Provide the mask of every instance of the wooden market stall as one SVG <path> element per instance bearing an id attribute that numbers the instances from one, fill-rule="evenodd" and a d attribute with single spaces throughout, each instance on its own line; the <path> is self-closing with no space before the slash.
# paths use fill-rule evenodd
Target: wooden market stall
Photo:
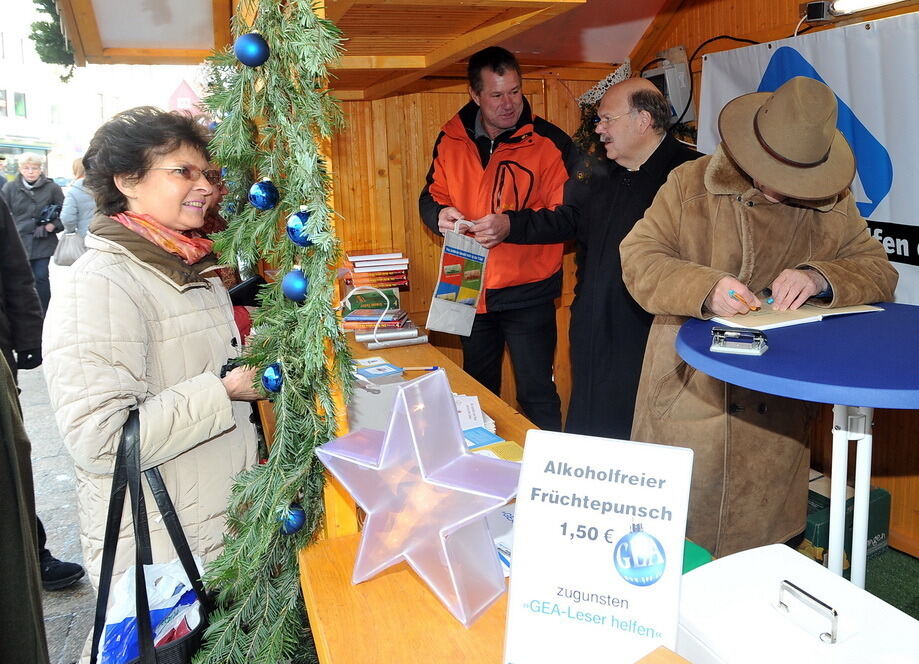
<path id="1" fill-rule="evenodd" d="M 525 72 L 524 90 L 536 112 L 571 133 L 581 120 L 575 99 L 616 67 L 611 61 L 589 62 L 590 40 L 614 40 L 617 63 L 630 56 L 635 72 L 669 48 L 683 46 L 688 54 L 713 37 L 724 35 L 761 42 L 792 36 L 802 14 L 799 0 L 636 0 L 627 3 L 600 0 L 329 0 L 326 12 L 345 32 L 347 52 L 334 68 L 331 85 L 342 102 L 349 127 L 331 143 L 336 209 L 343 217 L 338 232 L 346 249 L 393 248 L 409 258 L 412 285 L 405 306 L 413 320 L 424 321 L 437 268 L 438 240 L 420 221 L 416 204 L 430 161 L 431 147 L 441 125 L 467 100 L 463 60 L 486 45 L 502 44 L 519 53 Z M 199 63 L 211 50 L 229 44 L 232 0 L 185 0 L 179 13 L 174 2 L 148 3 L 138 0 L 58 0 L 58 6 L 78 63 Z M 919 426 L 917 411 L 877 411 L 873 483 L 888 489 L 893 497 L 890 532 L 891 546 L 919 556 L 919 449 L 914 442 Z M 558 304 L 557 380 L 565 408 L 569 389 L 567 327 L 574 282 L 573 256 L 566 254 L 564 292 Z M 829 415 L 814 426 L 820 440 L 813 452 L 815 466 L 829 467 Z M 697 89 L 701 84 L 702 54 L 738 47 L 736 42 L 722 39 L 706 45 L 689 64 Z M 916 2 L 900 3 L 882 10 L 859 14 L 847 22 L 880 18 L 916 10 Z M 434 334 L 431 342 L 456 362 L 461 356 L 457 342 Z M 507 370 L 502 399 L 513 405 L 513 385 Z M 812 30 L 834 29 L 840 22 L 815 25 Z"/>

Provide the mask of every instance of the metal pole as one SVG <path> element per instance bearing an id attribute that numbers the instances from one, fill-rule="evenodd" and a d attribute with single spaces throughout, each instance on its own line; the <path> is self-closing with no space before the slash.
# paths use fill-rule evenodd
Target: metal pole
<path id="1" fill-rule="evenodd" d="M 835 405 L 833 409 L 834 416 L 832 436 L 833 437 L 831 473 L 830 520 L 828 551 L 829 560 L 828 569 L 838 575 L 842 576 L 844 552 L 845 518 L 848 445 L 848 421 L 849 407 L 841 405 Z"/>

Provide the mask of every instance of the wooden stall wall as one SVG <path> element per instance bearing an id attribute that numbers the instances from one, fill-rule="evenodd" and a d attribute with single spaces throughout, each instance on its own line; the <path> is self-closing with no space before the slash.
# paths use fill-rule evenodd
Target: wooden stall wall
<path id="1" fill-rule="evenodd" d="M 465 82 L 454 79 L 422 81 L 415 92 L 378 100 L 343 103 L 348 129 L 333 140 L 332 157 L 336 210 L 342 216 L 337 228 L 347 251 L 395 249 L 409 258 L 410 291 L 403 293 L 403 304 L 413 321 L 420 325 L 425 322 L 437 272 L 442 238 L 429 230 L 421 221 L 418 210 L 418 200 L 431 160 L 433 144 L 443 124 L 469 100 Z M 535 113 L 552 121 L 571 134 L 581 120 L 575 98 L 609 73 L 603 69 L 579 74 L 581 80 L 563 79 L 553 72 L 545 72 L 545 78 L 525 79 L 524 92 Z M 566 411 L 570 389 L 570 372 L 568 360 L 568 308 L 573 297 L 574 275 L 573 253 L 569 250 L 565 257 L 564 294 L 557 304 L 559 339 L 556 362 L 556 382 Z M 458 363 L 462 356 L 458 337 L 434 333 L 431 342 Z M 507 356 L 501 397 L 509 404 L 515 404 L 513 379 Z"/>
<path id="2" fill-rule="evenodd" d="M 680 45 L 684 45 L 688 57 L 706 40 L 719 35 L 727 35 L 761 42 L 785 38 L 793 34 L 801 15 L 799 0 L 668 0 L 632 53 L 633 69 L 637 70 L 664 50 Z M 890 538 L 891 546 L 919 557 L 919 446 L 915 443 L 919 435 L 919 411 L 878 410 L 875 414 L 873 470 L 873 483 L 890 491 L 892 498 Z M 827 406 L 814 424 L 812 466 L 826 471 L 830 469 L 832 412 Z M 706 46 L 691 64 L 696 90 L 701 83 L 702 54 L 740 47 L 744 45 L 728 40 L 718 40 Z M 847 22 L 859 22 L 916 11 L 916 5 L 861 15 Z M 854 443 L 850 452 L 850 478 L 854 461 Z M 815 28 L 830 29 L 840 24 Z"/>

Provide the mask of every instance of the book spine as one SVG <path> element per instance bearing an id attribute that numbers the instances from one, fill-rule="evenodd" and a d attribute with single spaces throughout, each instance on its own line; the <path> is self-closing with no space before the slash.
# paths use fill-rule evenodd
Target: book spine
<path id="1" fill-rule="evenodd" d="M 381 317 L 379 314 L 373 315 L 356 315 L 348 314 L 342 319 L 347 322 L 362 323 L 375 323 L 379 320 L 383 323 L 402 322 L 406 317 L 404 313 L 401 313 L 396 315 L 388 314 Z"/>
<path id="2" fill-rule="evenodd" d="M 376 325 L 374 322 L 363 322 L 343 321 L 342 324 L 343 329 L 348 330 L 359 330 L 364 331 L 369 330 L 373 330 Z M 378 325 L 380 329 L 393 328 L 400 328 L 404 326 L 404 321 L 398 321 L 382 322 Z"/>
<path id="3" fill-rule="evenodd" d="M 346 285 L 363 286 L 372 286 L 380 288 L 384 288 L 395 287 L 409 284 L 408 279 L 403 278 L 355 279 L 347 278 L 345 281 Z"/>
<path id="4" fill-rule="evenodd" d="M 347 261 L 346 265 L 353 268 L 386 268 L 394 265 L 393 269 L 405 269 L 408 267 L 409 263 L 408 259 L 394 259 L 392 260 L 369 260 Z"/>
<path id="5" fill-rule="evenodd" d="M 400 260 L 404 258 L 401 252 L 388 252 L 371 254 L 364 252 L 355 252 L 346 256 L 346 259 L 351 262 L 360 261 L 372 261 L 395 260 Z"/>
<path id="6" fill-rule="evenodd" d="M 355 267 L 350 269 L 350 272 L 354 274 L 360 274 L 367 275 L 379 273 L 395 273 L 399 272 L 403 273 L 407 273 L 408 269 L 407 266 L 383 266 L 379 267 Z"/>
<path id="7" fill-rule="evenodd" d="M 407 339 L 417 337 L 419 333 L 418 329 L 414 327 L 409 329 L 379 330 L 375 335 L 372 331 L 368 332 L 355 332 L 355 341 L 362 342 L 373 342 L 375 339 L 381 341 L 386 340 Z"/>
<path id="8" fill-rule="evenodd" d="M 376 284 L 354 283 L 347 279 L 344 283 L 348 286 L 352 286 L 357 287 L 362 286 L 380 288 L 394 288 L 400 291 L 405 291 L 409 290 L 409 281 L 405 281 L 393 283 L 394 282 L 388 282 L 384 284 Z"/>
<path id="9" fill-rule="evenodd" d="M 419 344 L 426 343 L 428 339 L 427 335 L 422 335 L 417 337 L 408 339 L 400 339 L 376 342 L 371 342 L 367 344 L 368 349 L 375 350 L 390 347 L 394 347 Z"/>

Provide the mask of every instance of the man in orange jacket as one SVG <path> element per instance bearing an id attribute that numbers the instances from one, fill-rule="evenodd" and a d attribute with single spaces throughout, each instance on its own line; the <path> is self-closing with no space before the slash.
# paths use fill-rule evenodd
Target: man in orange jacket
<path id="1" fill-rule="evenodd" d="M 445 124 L 435 142 L 432 164 L 419 202 L 422 219 L 431 230 L 441 233 L 453 229 L 457 220 L 476 220 L 487 215 L 512 210 L 554 208 L 563 202 L 563 189 L 576 153 L 569 137 L 555 125 L 533 115 L 523 94 L 520 68 L 514 56 L 503 48 L 489 47 L 471 56 L 468 67 L 470 102 Z M 561 294 L 562 244 L 534 245 L 505 244 L 497 233 L 494 237 L 475 237 L 490 250 L 484 278 L 484 291 L 470 336 L 462 338 L 465 371 L 496 394 L 500 393 L 502 355 L 505 343 L 510 351 L 517 387 L 517 400 L 524 414 L 542 429 L 561 429 L 560 401 L 554 383 L 552 369 L 557 337 L 554 300 Z"/>

